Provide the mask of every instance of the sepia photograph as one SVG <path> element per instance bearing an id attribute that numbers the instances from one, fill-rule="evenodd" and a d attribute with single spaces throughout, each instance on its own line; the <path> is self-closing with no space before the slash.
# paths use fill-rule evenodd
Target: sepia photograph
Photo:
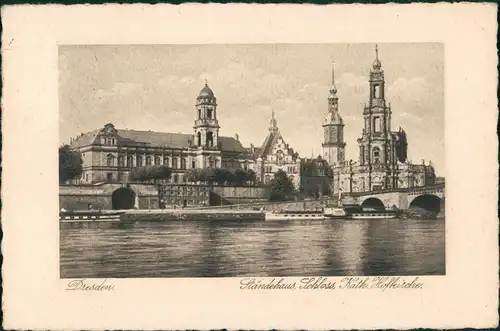
<path id="1" fill-rule="evenodd" d="M 2 226 L 3 328 L 25 330 L 378 330 L 489 328 L 498 326 L 498 182 L 497 9 L 496 5 L 456 3 L 424 4 L 331 5 L 187 4 L 34 5 L 2 6 L 2 182 Z"/>
<path id="2" fill-rule="evenodd" d="M 440 43 L 324 44 L 92 45 L 60 45 L 58 49 L 59 138 L 60 278 L 220 277 L 352 276 L 398 276 L 445 275 L 445 225 L 444 44 Z"/>

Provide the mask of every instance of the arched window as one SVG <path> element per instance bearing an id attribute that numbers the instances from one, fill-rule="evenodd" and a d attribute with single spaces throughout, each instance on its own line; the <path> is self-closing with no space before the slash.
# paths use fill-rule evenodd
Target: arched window
<path id="1" fill-rule="evenodd" d="M 373 122 L 373 128 L 374 132 L 379 132 L 381 131 L 380 122 L 380 117 L 374 117 Z"/>
<path id="2" fill-rule="evenodd" d="M 111 154 L 108 154 L 107 157 L 107 166 L 114 166 L 115 160 L 115 156 Z"/>
<path id="3" fill-rule="evenodd" d="M 176 174 L 174 174 L 172 178 L 173 178 L 173 182 L 176 183 L 178 183 L 178 175 Z"/>
<path id="4" fill-rule="evenodd" d="M 209 131 L 207 132 L 207 136 L 206 140 L 207 138 L 206 145 L 209 147 L 213 147 L 214 142 L 213 133 L 214 132 Z"/>
<path id="5" fill-rule="evenodd" d="M 124 167 L 125 165 L 125 160 L 124 156 L 119 156 L 118 161 L 118 166 L 120 167 Z"/>
<path id="6" fill-rule="evenodd" d="M 138 155 L 136 159 L 136 166 L 138 167 L 142 167 L 143 165 L 143 157 L 140 155 Z"/>
<path id="7" fill-rule="evenodd" d="M 198 119 L 201 119 L 201 109 L 198 109 Z"/>
<path id="8" fill-rule="evenodd" d="M 152 165 L 152 160 L 151 156 L 147 156 L 146 159 L 146 165 Z"/>
<path id="9" fill-rule="evenodd" d="M 128 155 L 127 158 L 127 167 L 133 167 L 133 157 L 132 155 Z"/>
<path id="10" fill-rule="evenodd" d="M 172 167 L 173 169 L 177 169 L 178 167 L 177 158 L 172 158 Z"/>
<path id="11" fill-rule="evenodd" d="M 211 108 L 207 108 L 207 117 L 208 119 L 212 119 L 212 110 Z"/>
<path id="12" fill-rule="evenodd" d="M 181 158 L 181 169 L 186 169 L 186 160 L 185 158 Z"/>
<path id="13" fill-rule="evenodd" d="M 155 160 L 154 164 L 156 165 L 160 165 L 161 159 L 160 161 L 160 156 L 155 156 Z"/>
<path id="14" fill-rule="evenodd" d="M 165 156 L 163 158 L 163 163 L 165 166 L 169 166 L 169 157 Z"/>
<path id="15" fill-rule="evenodd" d="M 380 98 L 380 86 L 378 85 L 374 85 L 374 98 Z"/>
<path id="16" fill-rule="evenodd" d="M 373 150 L 373 162 L 377 164 L 380 163 L 380 149 L 378 147 L 374 147 Z"/>
<path id="17" fill-rule="evenodd" d="M 198 132 L 197 135 L 197 146 L 201 146 L 202 145 L 201 140 L 201 132 Z"/>

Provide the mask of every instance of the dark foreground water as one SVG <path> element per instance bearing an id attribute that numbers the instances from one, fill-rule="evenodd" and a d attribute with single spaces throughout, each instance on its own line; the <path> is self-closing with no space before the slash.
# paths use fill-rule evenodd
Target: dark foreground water
<path id="1" fill-rule="evenodd" d="M 319 221 L 253 222 L 156 222 L 72 224 L 62 224 L 60 234 L 61 278 L 170 277 L 251 276 L 305 276 L 380 275 L 404 275 L 445 274 L 445 259 L 444 220 L 407 220 L 345 221 Z"/>

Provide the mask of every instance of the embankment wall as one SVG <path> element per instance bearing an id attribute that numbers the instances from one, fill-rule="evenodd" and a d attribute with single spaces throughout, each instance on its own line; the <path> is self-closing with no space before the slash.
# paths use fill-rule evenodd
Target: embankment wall
<path id="1" fill-rule="evenodd" d="M 159 199 L 158 185 L 152 184 L 120 184 L 105 183 L 98 185 L 61 185 L 59 188 L 59 200 L 60 208 L 64 208 L 68 210 L 76 210 L 87 209 L 90 203 L 94 209 L 112 209 L 112 193 L 119 188 L 126 187 L 134 191 L 138 198 L 139 209 L 156 209 L 160 208 Z M 249 203 L 267 201 L 269 194 L 269 188 L 258 186 L 244 186 L 240 187 L 222 186 L 214 186 L 210 188 L 214 198 L 210 200 L 216 205 L 221 204 L 225 205 Z"/>

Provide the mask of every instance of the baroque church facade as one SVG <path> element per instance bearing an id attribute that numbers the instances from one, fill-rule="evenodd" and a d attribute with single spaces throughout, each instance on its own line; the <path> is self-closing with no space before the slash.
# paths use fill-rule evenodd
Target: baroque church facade
<path id="1" fill-rule="evenodd" d="M 332 74 L 332 82 L 328 98 L 328 111 L 323 121 L 324 141 L 322 145 L 323 155 L 333 171 L 332 189 L 334 193 L 362 192 L 396 188 L 407 188 L 431 185 L 435 183 L 435 174 L 432 164 L 411 164 L 407 159 L 408 145 L 407 137 L 404 130 L 400 128 L 396 131 L 392 131 L 391 122 L 392 109 L 385 97 L 385 80 L 381 62 L 378 57 L 378 49 L 376 46 L 376 55 L 369 74 L 369 99 L 362 112 L 364 127 L 358 140 L 359 156 L 357 161 L 345 159 L 344 124 L 340 114 L 334 74 Z"/>
<path id="2" fill-rule="evenodd" d="M 219 125 L 217 109 L 217 99 L 206 82 L 195 102 L 196 114 L 192 134 L 129 130 L 118 129 L 110 123 L 99 129 L 85 133 L 70 141 L 70 149 L 80 152 L 83 162 L 83 174 L 75 182 L 82 184 L 90 184 L 102 182 L 127 182 L 130 168 L 154 165 L 164 165 L 172 168 L 173 172 L 170 181 L 174 183 L 181 183 L 185 181 L 185 172 L 189 169 L 214 168 L 255 169 L 255 157 L 250 148 L 243 147 L 239 140 L 238 136 L 232 137 L 219 136 Z"/>

